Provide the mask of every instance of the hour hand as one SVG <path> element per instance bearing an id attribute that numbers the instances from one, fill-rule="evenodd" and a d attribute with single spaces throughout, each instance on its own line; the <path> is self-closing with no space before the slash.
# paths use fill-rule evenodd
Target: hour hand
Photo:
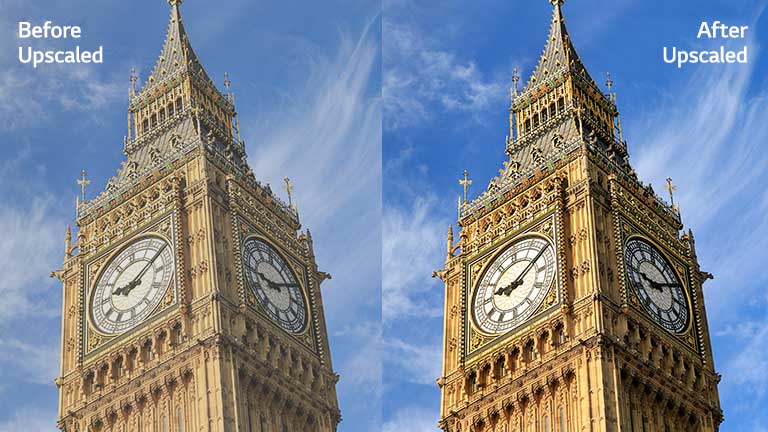
<path id="1" fill-rule="evenodd" d="M 140 280 L 133 280 L 124 286 L 120 287 L 113 292 L 113 295 L 122 295 L 126 296 L 134 289 L 140 284 Z"/>
<path id="2" fill-rule="evenodd" d="M 651 286 L 651 288 L 661 291 L 663 286 L 670 285 L 668 284 L 662 284 L 657 282 L 649 277 L 644 273 L 643 272 L 639 272 L 642 278 L 646 280 Z"/>
<path id="3" fill-rule="evenodd" d="M 522 281 L 514 281 L 509 284 L 505 286 L 498 289 L 495 293 L 495 295 L 505 295 L 509 296 L 513 291 L 516 288 L 522 284 Z"/>
<path id="4" fill-rule="evenodd" d="M 274 282 L 268 278 L 262 273 L 257 271 L 257 275 L 267 284 L 269 288 L 273 289 L 279 292 L 281 292 L 280 284 L 278 284 Z"/>

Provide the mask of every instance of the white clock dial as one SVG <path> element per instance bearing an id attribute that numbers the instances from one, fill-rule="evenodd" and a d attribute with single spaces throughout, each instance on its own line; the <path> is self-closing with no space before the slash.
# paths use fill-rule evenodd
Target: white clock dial
<path id="1" fill-rule="evenodd" d="M 481 277 L 474 294 L 472 308 L 476 324 L 485 332 L 495 334 L 508 331 L 530 318 L 543 301 L 555 278 L 556 260 L 553 246 L 546 239 L 531 236 L 519 240 L 509 246 L 494 259 Z"/>
<path id="2" fill-rule="evenodd" d="M 644 308 L 655 321 L 664 328 L 673 333 L 682 333 L 688 325 L 689 310 L 682 283 L 667 259 L 658 249 L 648 242 L 639 238 L 633 238 L 627 242 L 625 250 L 625 260 L 630 284 Z"/>
<path id="3" fill-rule="evenodd" d="M 307 325 L 307 307 L 301 287 L 290 267 L 275 249 L 268 244 L 256 238 L 249 238 L 244 244 L 242 256 L 245 278 L 248 285 L 255 295 L 263 309 L 269 316 L 283 328 L 292 333 L 301 333 Z"/>
<path id="4" fill-rule="evenodd" d="M 91 297 L 90 310 L 92 321 L 98 331 L 104 334 L 112 335 L 122 333 L 137 326 L 150 316 L 161 302 L 170 286 L 175 270 L 175 263 L 171 248 L 167 241 L 157 236 L 141 237 L 127 246 L 111 259 L 95 284 Z"/>

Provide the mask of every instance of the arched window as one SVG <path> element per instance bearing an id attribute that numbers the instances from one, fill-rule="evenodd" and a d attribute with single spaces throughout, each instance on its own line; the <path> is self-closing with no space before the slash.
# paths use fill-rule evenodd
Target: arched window
<path id="1" fill-rule="evenodd" d="M 498 378 L 502 378 L 506 376 L 507 374 L 506 362 L 504 356 L 502 356 L 497 359 L 496 364 L 496 369 Z"/>
<path id="2" fill-rule="evenodd" d="M 167 427 L 167 419 L 166 415 L 163 415 L 162 422 L 162 432 L 168 432 Z"/>
<path id="3" fill-rule="evenodd" d="M 180 406 L 177 410 L 177 412 L 178 432 L 182 432 L 184 431 L 184 427 L 183 416 L 181 407 Z"/>
<path id="4" fill-rule="evenodd" d="M 180 97 L 176 99 L 175 104 L 175 111 L 178 112 L 182 110 L 183 108 L 183 101 L 181 97 Z"/>
<path id="5" fill-rule="evenodd" d="M 546 414 L 544 417 L 544 432 L 550 432 L 549 422 L 549 418 Z"/>
<path id="6" fill-rule="evenodd" d="M 142 430 L 142 421 L 140 413 L 137 418 L 137 432 L 141 432 Z"/>

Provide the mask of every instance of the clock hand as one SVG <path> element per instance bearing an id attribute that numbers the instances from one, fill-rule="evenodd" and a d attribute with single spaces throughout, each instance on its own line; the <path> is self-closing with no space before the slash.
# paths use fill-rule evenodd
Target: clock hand
<path id="1" fill-rule="evenodd" d="M 662 285 L 664 284 L 661 284 L 652 279 L 644 273 L 642 272 L 638 272 L 641 276 L 644 279 L 650 284 L 652 288 L 661 292 L 662 291 Z"/>
<path id="2" fill-rule="evenodd" d="M 269 287 L 270 288 L 275 290 L 279 292 L 282 292 L 278 283 L 274 282 L 261 272 L 257 272 L 257 275 L 261 277 L 260 278 L 266 282 Z"/>
<path id="3" fill-rule="evenodd" d="M 522 280 L 516 280 L 505 286 L 498 289 L 495 293 L 495 295 L 500 295 L 504 294 L 509 295 L 516 288 L 520 285 L 522 284 Z"/>
<path id="4" fill-rule="evenodd" d="M 537 255 L 527 266 L 517 278 L 517 279 L 504 288 L 503 294 L 509 296 L 514 290 L 516 288 L 522 285 L 524 276 L 526 275 L 546 250 L 550 244 L 546 241 L 545 245 Z"/>
<path id="5" fill-rule="evenodd" d="M 129 295 L 131 291 L 141 284 L 141 279 L 148 270 L 154 263 L 161 254 L 167 245 L 168 244 L 163 244 L 156 254 L 149 262 L 134 279 L 125 286 L 121 288 L 115 292 L 120 291 L 122 295 L 127 296 Z"/>

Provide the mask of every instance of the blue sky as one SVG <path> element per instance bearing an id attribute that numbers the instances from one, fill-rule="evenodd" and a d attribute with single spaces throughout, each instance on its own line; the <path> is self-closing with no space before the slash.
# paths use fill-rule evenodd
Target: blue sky
<path id="1" fill-rule="evenodd" d="M 278 185 L 286 175 L 292 178 L 303 225 L 312 230 L 320 267 L 335 277 L 322 285 L 335 368 L 341 376 L 339 391 L 343 416 L 342 431 L 377 430 L 380 423 L 381 369 L 380 363 L 381 259 L 381 26 L 380 3 L 375 0 L 328 0 L 321 3 L 292 0 L 277 2 L 236 0 L 221 2 L 187 0 L 181 8 L 192 44 L 212 78 L 222 83 L 224 72 L 230 72 L 250 162 L 258 179 Z M 135 65 L 143 82 L 158 56 L 165 35 L 169 8 L 164 0 L 115 1 L 76 0 L 35 2 L 0 0 L 0 229 L 4 234 L 0 240 L 0 298 L 0 431 L 55 431 L 57 395 L 52 381 L 58 373 L 61 287 L 47 276 L 62 263 L 65 225 L 72 222 L 79 172 L 86 167 L 93 182 L 89 195 L 94 197 L 121 164 L 129 71 Z M 79 25 L 84 29 L 80 45 L 89 50 L 104 45 L 104 65 L 32 68 L 18 63 L 16 29 L 20 19 L 40 23 L 48 18 L 58 24 Z M 46 41 L 35 46 L 70 49 L 73 41 Z"/>
<path id="2" fill-rule="evenodd" d="M 702 267 L 716 276 L 704 286 L 717 370 L 724 376 L 719 388 L 726 419 L 723 431 L 763 431 L 768 420 L 768 296 L 764 266 L 768 241 L 768 192 L 768 152 L 763 148 L 768 140 L 768 66 L 760 42 L 768 40 L 766 1 L 738 0 L 665 1 L 655 0 L 569 0 L 564 7 L 568 28 L 578 51 L 597 82 L 604 83 L 606 71 L 612 73 L 631 159 L 641 178 L 661 192 L 667 175 L 674 178 L 686 228 L 694 229 Z M 429 276 L 444 263 L 446 227 L 456 219 L 456 200 L 461 191 L 457 181 L 466 168 L 475 182 L 469 193 L 478 195 L 502 166 L 505 136 L 508 132 L 508 92 L 512 68 L 519 67 L 525 83 L 543 50 L 551 16 L 551 5 L 545 0 L 442 0 L 438 9 L 428 0 L 384 0 L 383 31 L 384 187 L 383 326 L 384 344 L 384 430 L 390 432 L 435 431 L 440 399 L 435 381 L 440 373 L 443 295 L 441 282 Z M 695 39 L 702 20 L 750 26 L 746 41 L 731 41 L 733 47 L 749 44 L 749 65 L 675 67 L 662 63 L 663 46 L 692 50 L 719 47 L 723 42 Z"/>

